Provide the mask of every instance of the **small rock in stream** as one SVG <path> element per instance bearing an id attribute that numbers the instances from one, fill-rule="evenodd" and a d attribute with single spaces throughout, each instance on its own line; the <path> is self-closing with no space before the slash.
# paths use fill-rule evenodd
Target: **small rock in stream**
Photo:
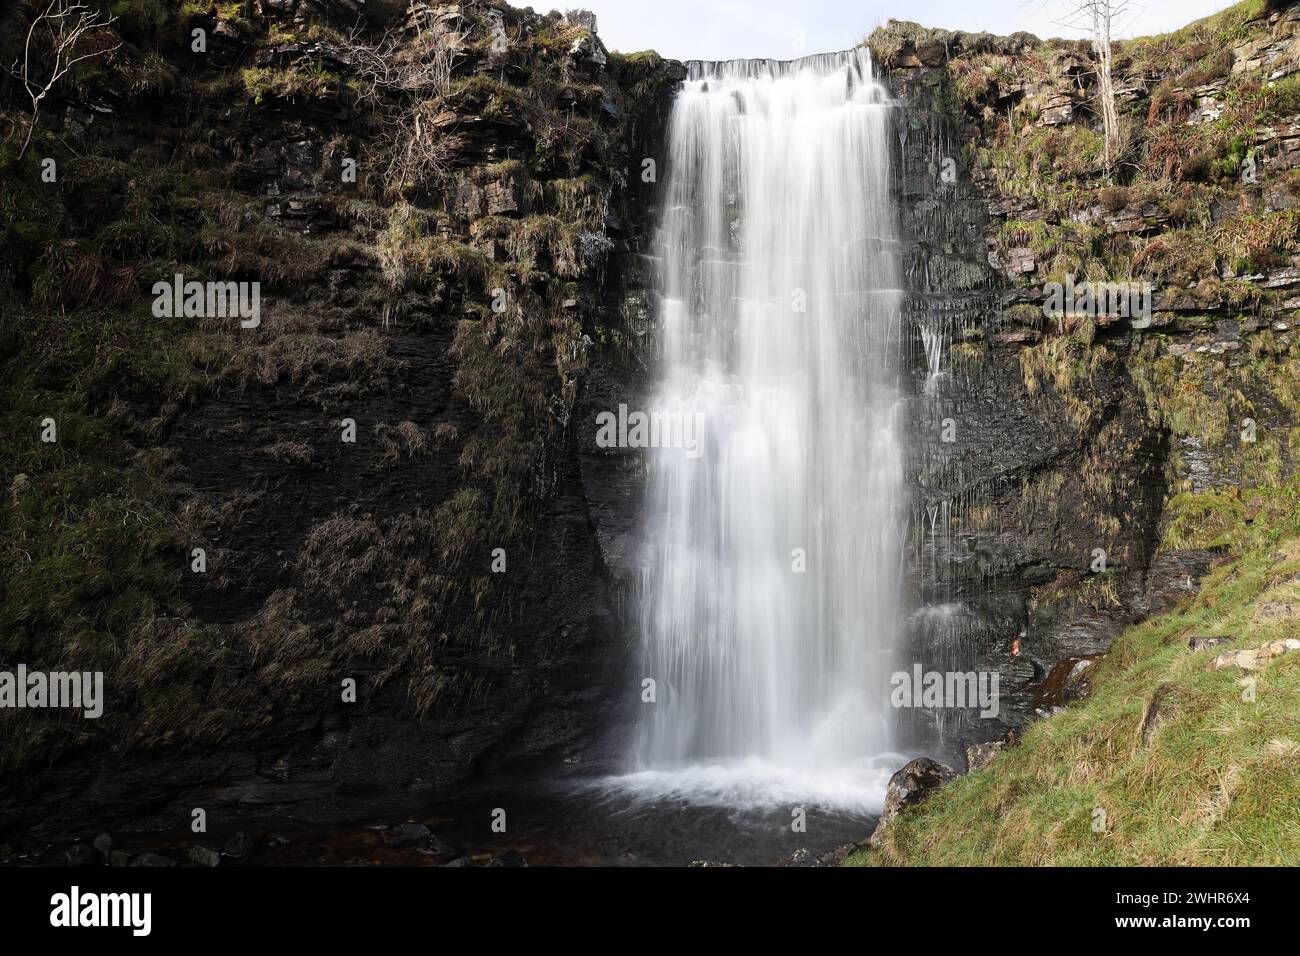
<path id="1" fill-rule="evenodd" d="M 83 868 L 97 865 L 100 857 L 90 845 L 78 843 L 56 854 L 44 862 L 45 866 L 56 867 Z"/>
<path id="2" fill-rule="evenodd" d="M 402 847 L 413 846 L 424 843 L 431 837 L 431 832 L 428 827 L 422 824 L 408 822 L 390 828 L 384 833 L 383 838 L 385 845 L 392 847 Z"/>
<path id="3" fill-rule="evenodd" d="M 221 861 L 221 853 L 214 849 L 200 845 L 196 845 L 191 847 L 188 853 L 189 860 L 196 865 L 208 867 L 215 867 L 219 865 Z"/>
<path id="4" fill-rule="evenodd" d="M 426 855 L 449 859 L 456 856 L 458 852 L 456 849 L 443 841 L 436 835 L 431 833 L 425 845 L 419 848 L 419 852 Z"/>
<path id="5" fill-rule="evenodd" d="M 222 850 L 222 854 L 233 859 L 243 859 L 251 855 L 255 848 L 255 842 L 249 834 L 243 831 L 238 831 L 225 845 Z"/>

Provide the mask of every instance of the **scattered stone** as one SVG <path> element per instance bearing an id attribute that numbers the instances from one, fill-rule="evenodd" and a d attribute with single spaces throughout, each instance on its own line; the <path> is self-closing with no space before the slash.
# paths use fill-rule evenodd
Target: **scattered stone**
<path id="1" fill-rule="evenodd" d="M 569 56 L 571 64 L 582 72 L 589 76 L 593 75 L 605 67 L 608 59 L 602 42 L 593 34 L 583 34 L 573 41 L 569 50 Z"/>
<path id="2" fill-rule="evenodd" d="M 1291 651 L 1300 650 L 1300 639 L 1286 638 L 1268 642 L 1258 648 L 1224 652 L 1209 662 L 1206 669 L 1211 671 L 1234 666 L 1246 671 L 1257 670 L 1264 667 L 1275 658 Z"/>
<path id="3" fill-rule="evenodd" d="M 1039 124 L 1046 126 L 1062 125 L 1072 123 L 1074 116 L 1074 102 L 1070 96 L 1059 93 L 1053 93 L 1044 98 L 1040 105 Z"/>
<path id="4" fill-rule="evenodd" d="M 222 850 L 222 854 L 233 859 L 242 859 L 248 857 L 255 850 L 255 842 L 249 834 L 243 831 L 238 831 L 225 845 Z"/>
<path id="5" fill-rule="evenodd" d="M 471 866 L 471 860 L 467 857 L 461 857 L 444 864 L 445 867 L 466 867 Z"/>
<path id="6" fill-rule="evenodd" d="M 816 857 L 811 851 L 806 848 L 799 848 L 792 853 L 784 860 L 779 865 L 783 867 L 815 867 L 821 865 Z"/>
<path id="7" fill-rule="evenodd" d="M 109 865 L 113 867 L 126 867 L 130 865 L 131 855 L 129 852 L 121 850 L 112 850 L 109 856 Z"/>
<path id="8" fill-rule="evenodd" d="M 818 857 L 818 866 L 839 866 L 852 855 L 863 848 L 861 844 L 850 842 L 841 845 L 835 849 Z"/>
<path id="9" fill-rule="evenodd" d="M 388 847 L 407 847 L 423 843 L 431 837 L 431 832 L 427 826 L 417 823 L 409 822 L 389 828 L 383 836 L 384 842 Z"/>
<path id="10" fill-rule="evenodd" d="M 1267 622 L 1286 620 L 1291 618 L 1300 617 L 1300 604 L 1272 601 L 1260 603 L 1253 616 L 1256 621 Z"/>
<path id="11" fill-rule="evenodd" d="M 105 832 L 96 836 L 92 842 L 92 846 L 100 855 L 104 862 L 108 862 L 112 849 L 112 838 L 109 833 Z"/>
<path id="12" fill-rule="evenodd" d="M 688 863 L 688 867 L 695 868 L 736 868 L 736 864 L 732 863 L 703 860 L 694 860 Z"/>
<path id="13" fill-rule="evenodd" d="M 1174 688 L 1173 684 L 1165 683 L 1157 687 L 1146 707 L 1140 729 L 1141 744 L 1146 745 L 1154 732 L 1168 712 L 1167 701 Z"/>
<path id="14" fill-rule="evenodd" d="M 419 848 L 420 852 L 426 855 L 445 858 L 451 858 L 456 856 L 459 851 L 443 841 L 436 834 L 430 834 L 425 845 Z"/>
<path id="15" fill-rule="evenodd" d="M 1235 638 L 1229 637 L 1194 636 L 1189 639 L 1188 644 L 1189 649 L 1193 651 L 1200 651 L 1223 645 L 1231 642 Z"/>
<path id="16" fill-rule="evenodd" d="M 965 753 L 968 773 L 975 773 L 982 769 L 990 763 L 994 757 L 1005 749 L 1006 745 L 1003 741 L 991 741 L 967 746 Z"/>
<path id="17" fill-rule="evenodd" d="M 132 867 L 174 867 L 178 865 L 177 861 L 169 857 L 150 851 L 146 851 L 133 856 L 128 865 Z"/>
<path id="18" fill-rule="evenodd" d="M 200 845 L 190 847 L 188 854 L 189 860 L 199 866 L 212 867 L 218 866 L 221 861 L 221 853 L 214 849 Z"/>
<path id="19" fill-rule="evenodd" d="M 99 863 L 100 859 L 98 854 L 92 846 L 82 843 L 78 843 L 56 854 L 44 862 L 44 866 L 66 868 L 83 868 L 95 866 Z"/>

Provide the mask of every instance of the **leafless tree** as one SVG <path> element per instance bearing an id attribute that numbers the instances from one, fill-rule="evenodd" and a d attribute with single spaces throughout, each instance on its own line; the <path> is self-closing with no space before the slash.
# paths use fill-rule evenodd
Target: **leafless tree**
<path id="1" fill-rule="evenodd" d="M 28 131 L 19 155 L 24 156 L 38 121 L 42 102 L 55 86 L 77 63 L 113 52 L 121 46 L 121 40 L 108 46 L 108 41 L 97 42 L 97 36 L 114 22 L 114 17 L 108 17 L 84 4 L 62 0 L 52 0 L 33 21 L 26 36 L 23 59 L 14 63 L 9 72 L 22 83 L 31 101 L 32 116 Z"/>
<path id="2" fill-rule="evenodd" d="M 1087 33 L 1091 36 L 1097 60 L 1098 93 L 1101 104 L 1103 127 L 1105 169 L 1109 172 L 1120 157 L 1123 145 L 1115 94 L 1112 61 L 1112 40 L 1142 8 L 1132 0 L 1062 0 L 1063 12 L 1056 22 L 1060 25 Z"/>

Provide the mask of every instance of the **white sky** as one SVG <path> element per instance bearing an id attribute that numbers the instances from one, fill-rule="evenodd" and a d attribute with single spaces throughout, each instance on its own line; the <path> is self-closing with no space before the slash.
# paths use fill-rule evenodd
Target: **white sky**
<path id="1" fill-rule="evenodd" d="M 1075 35 L 1052 22 L 1068 0 L 565 0 L 561 9 L 576 7 L 596 12 L 600 35 L 608 48 L 625 52 L 650 49 L 673 59 L 791 58 L 810 53 L 835 51 L 851 47 L 888 19 L 912 20 L 926 26 L 1006 35 L 1022 29 L 1042 37 Z M 1232 5 L 1235 0 L 1146 0 L 1135 12 L 1127 36 L 1166 32 Z M 535 9 L 545 11 L 558 1 L 530 0 Z M 806 46 L 798 48 L 800 30 Z"/>

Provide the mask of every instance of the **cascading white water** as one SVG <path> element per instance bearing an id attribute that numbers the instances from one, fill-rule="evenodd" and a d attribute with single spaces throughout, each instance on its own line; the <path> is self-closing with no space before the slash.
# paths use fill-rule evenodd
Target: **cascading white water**
<path id="1" fill-rule="evenodd" d="M 889 685 L 896 639 L 903 514 L 903 469 L 895 365 L 900 337 L 897 250 L 889 192 L 889 100 L 872 76 L 869 54 L 863 49 L 784 63 L 763 60 L 694 65 L 672 110 L 665 201 L 660 228 L 660 379 L 652 409 L 699 419 L 705 436 L 695 455 L 671 446 L 651 450 L 641 613 L 645 676 L 656 680 L 656 702 L 643 705 L 633 780 L 650 791 L 697 793 L 702 798 L 782 801 L 801 795 L 865 809 L 877 805 L 891 767 Z"/>

